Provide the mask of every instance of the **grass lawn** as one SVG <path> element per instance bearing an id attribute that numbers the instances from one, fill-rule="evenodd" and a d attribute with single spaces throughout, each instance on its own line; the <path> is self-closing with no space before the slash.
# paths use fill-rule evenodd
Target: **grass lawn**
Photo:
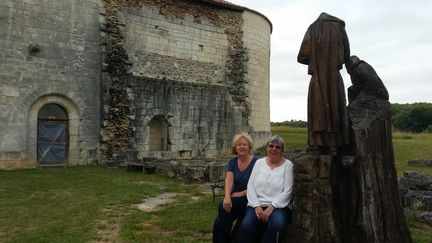
<path id="1" fill-rule="evenodd" d="M 84 166 L 82 167 L 35 169 L 14 171 L 0 171 L 0 242 L 157 242 L 210 242 L 212 223 L 216 214 L 216 203 L 212 202 L 212 196 L 200 192 L 197 186 L 186 185 L 174 180 L 155 174 L 144 176 L 140 173 L 136 173 L 96 166 Z M 143 212 L 134 207 L 145 198 L 157 195 L 165 192 L 175 192 L 179 193 L 174 203 L 156 212 Z M 199 199 L 191 201 L 192 196 Z"/>
<path id="2" fill-rule="evenodd" d="M 432 134 L 415 134 L 395 132 L 393 135 L 393 143 L 396 167 L 398 172 L 398 176 L 400 177 L 403 175 L 403 171 L 416 171 L 431 175 L 432 175 L 432 167 L 416 166 L 408 165 L 408 160 L 415 159 L 432 159 Z"/>
<path id="3" fill-rule="evenodd" d="M 79 167 L 34 169 L 13 171 L 0 171 L 0 242 L 211 242 L 211 233 L 213 221 L 216 215 L 217 202 L 213 201 L 209 185 L 203 189 L 196 185 L 187 185 L 157 174 L 144 175 L 137 173 L 97 166 L 81 166 Z M 430 168 L 407 166 L 407 160 L 414 158 L 432 159 L 432 138 L 428 136 L 408 134 L 394 134 L 394 146 L 397 170 L 400 176 L 404 170 L 415 170 L 432 174 Z M 306 129 L 280 128 L 272 128 L 273 134 L 278 134 L 285 138 L 289 151 L 306 148 Z M 153 212 L 144 212 L 137 209 L 136 205 L 146 198 L 158 195 L 165 192 L 176 192 L 175 201 Z M 415 242 L 432 242 L 432 226 L 413 221 L 408 222 Z"/>

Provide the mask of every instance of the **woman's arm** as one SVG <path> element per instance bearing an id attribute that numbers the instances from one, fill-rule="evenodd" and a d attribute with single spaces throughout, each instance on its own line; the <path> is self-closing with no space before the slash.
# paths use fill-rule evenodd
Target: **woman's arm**
<path id="1" fill-rule="evenodd" d="M 231 195 L 234 183 L 234 173 L 232 171 L 228 171 L 226 172 L 224 188 L 225 196 L 229 196 Z"/>
<path id="2" fill-rule="evenodd" d="M 292 163 L 290 161 L 286 161 L 285 163 L 289 163 L 286 167 L 283 175 L 284 177 L 283 191 L 282 192 L 272 203 L 272 205 L 276 208 L 283 208 L 287 206 L 292 198 L 293 187 L 294 177 L 294 170 L 293 172 L 294 167 Z"/>
<path id="3" fill-rule="evenodd" d="M 231 195 L 231 197 L 242 197 L 246 196 L 247 192 L 247 190 L 242 190 L 244 191 L 237 192 L 233 192 Z"/>
<path id="4" fill-rule="evenodd" d="M 234 173 L 231 171 L 227 171 L 226 174 L 225 179 L 224 190 L 225 192 L 223 202 L 223 208 L 228 212 L 230 212 L 232 207 L 231 194 L 234 183 Z"/>
<path id="5" fill-rule="evenodd" d="M 250 177 L 247 186 L 247 194 L 248 204 L 253 207 L 256 208 L 254 207 L 260 206 L 260 203 L 257 196 L 255 185 L 256 178 L 258 174 L 261 167 L 262 161 L 266 162 L 265 161 L 265 160 L 261 159 L 257 161 L 254 166 Z"/>

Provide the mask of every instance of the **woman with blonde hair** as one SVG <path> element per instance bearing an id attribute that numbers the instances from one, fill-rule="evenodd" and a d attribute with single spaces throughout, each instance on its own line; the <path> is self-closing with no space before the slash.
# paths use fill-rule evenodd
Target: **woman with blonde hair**
<path id="1" fill-rule="evenodd" d="M 254 242 L 258 236 L 256 233 L 260 227 L 266 225 L 265 230 L 260 242 L 276 242 L 280 235 L 286 228 L 291 219 L 291 202 L 293 194 L 293 182 L 294 176 L 293 171 L 294 167 L 293 163 L 284 157 L 284 141 L 280 136 L 276 135 L 267 140 L 267 157 L 259 159 L 255 164 L 247 186 L 248 187 L 247 194 L 248 203 L 245 215 L 238 232 L 237 237 L 237 243 L 247 243 Z"/>
<path id="2" fill-rule="evenodd" d="M 218 215 L 214 223 L 213 232 L 213 242 L 225 242 L 223 243 L 231 242 L 231 233 L 233 222 L 244 216 L 246 208 L 247 202 L 246 192 L 248 181 L 255 163 L 258 158 L 252 155 L 253 142 L 251 137 L 248 134 L 242 133 L 234 136 L 231 152 L 237 156 L 229 160 L 225 180 L 224 190 L 225 194 L 223 201 L 220 202 L 218 208 Z"/>

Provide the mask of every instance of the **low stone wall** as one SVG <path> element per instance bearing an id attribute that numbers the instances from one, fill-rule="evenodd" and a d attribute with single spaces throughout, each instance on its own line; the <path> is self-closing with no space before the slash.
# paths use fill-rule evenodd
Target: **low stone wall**
<path id="1" fill-rule="evenodd" d="M 403 205 L 406 217 L 409 218 L 414 218 L 427 223 L 432 223 L 432 176 L 412 171 L 405 171 L 403 176 L 399 182 L 399 187 L 402 205 Z"/>
<path id="2" fill-rule="evenodd" d="M 227 159 L 211 160 L 155 160 L 149 159 L 143 161 L 139 163 L 131 163 L 128 165 L 143 167 L 143 172 L 148 173 L 157 172 L 163 174 L 181 181 L 187 183 L 192 183 L 213 182 L 220 181 L 224 179 L 227 166 Z"/>
<path id="3" fill-rule="evenodd" d="M 408 163 L 409 165 L 422 166 L 428 166 L 432 167 L 432 160 L 424 159 L 412 159 L 414 160 L 409 160 Z"/>
<path id="4" fill-rule="evenodd" d="M 107 165 L 114 166 L 120 165 L 114 161 L 124 161 L 131 166 L 135 166 L 143 169 L 144 173 L 150 173 L 157 172 L 179 180 L 188 183 L 215 182 L 224 181 L 229 158 L 193 160 L 160 160 L 156 158 L 147 158 L 137 159 L 136 151 L 129 151 L 122 157 L 117 157 L 110 163 L 106 163 Z M 293 162 L 297 158 L 304 155 L 304 151 L 297 150 L 291 153 L 285 153 L 284 156 Z M 263 157 L 266 155 L 256 155 L 259 157 Z"/>

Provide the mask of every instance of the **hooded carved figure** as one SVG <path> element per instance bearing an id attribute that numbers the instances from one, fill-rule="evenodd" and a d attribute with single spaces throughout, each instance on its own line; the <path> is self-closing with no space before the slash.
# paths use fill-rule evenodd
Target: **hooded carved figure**
<path id="1" fill-rule="evenodd" d="M 350 61 L 346 64 L 346 68 L 351 77 L 352 86 L 348 88 L 348 98 L 350 103 L 362 92 L 375 98 L 380 99 L 389 100 L 389 95 L 387 90 L 382 81 L 376 72 L 371 65 L 364 61 L 359 59 L 357 56 L 354 55 L 350 57 Z"/>
<path id="2" fill-rule="evenodd" d="M 311 77 L 308 95 L 308 145 L 327 148 L 335 150 L 340 146 L 348 143 L 348 132 L 346 118 L 346 101 L 343 80 L 339 72 L 342 68 L 344 63 L 348 62 L 350 56 L 349 41 L 345 29 L 345 25 L 344 21 L 326 13 L 321 13 L 317 20 L 310 25 L 303 39 L 297 59 L 299 63 L 308 65 L 308 73 Z"/>

